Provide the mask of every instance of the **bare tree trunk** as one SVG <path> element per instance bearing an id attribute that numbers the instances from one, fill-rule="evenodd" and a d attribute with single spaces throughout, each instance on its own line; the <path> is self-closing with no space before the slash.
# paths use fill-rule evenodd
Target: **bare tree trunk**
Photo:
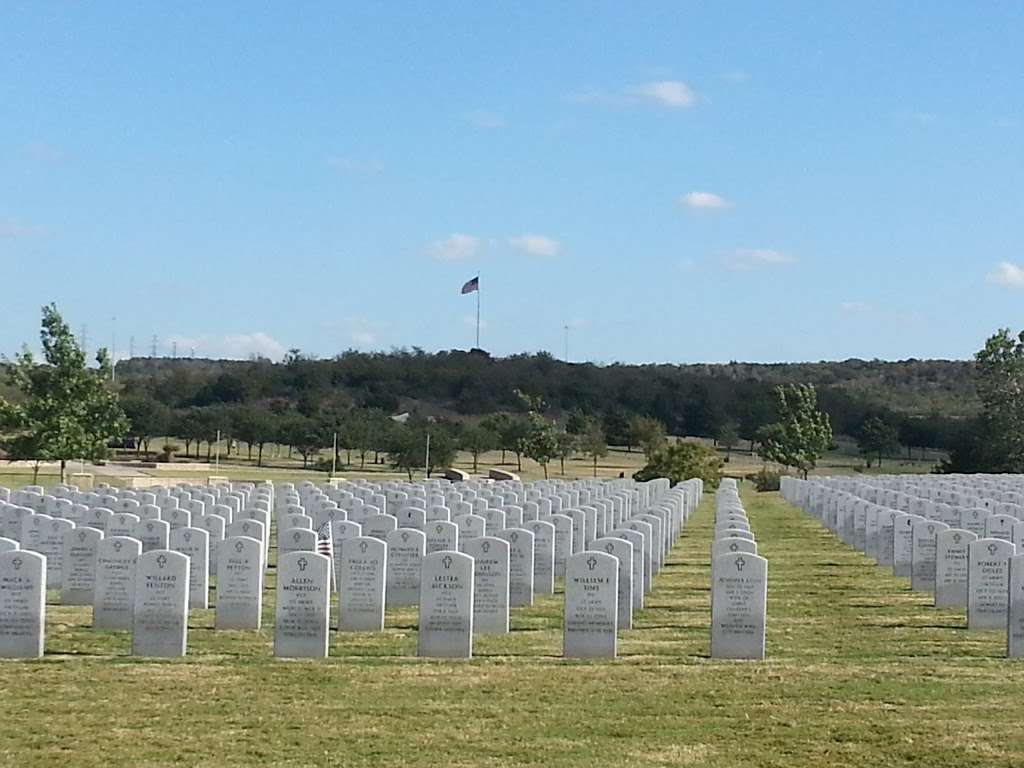
<path id="1" fill-rule="evenodd" d="M 65 482 L 66 464 L 66 459 L 62 458 L 60 464 L 60 481 L 62 485 Z"/>
<path id="2" fill-rule="evenodd" d="M 264 443 L 260 442 L 258 446 L 258 457 L 257 466 L 262 468 L 262 458 L 264 447 Z"/>

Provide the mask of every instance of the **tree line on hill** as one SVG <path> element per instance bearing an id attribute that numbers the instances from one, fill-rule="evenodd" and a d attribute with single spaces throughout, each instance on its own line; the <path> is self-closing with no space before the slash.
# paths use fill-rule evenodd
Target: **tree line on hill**
<path id="1" fill-rule="evenodd" d="M 1000 449 L 1024 463 L 1024 449 L 1001 437 L 1024 424 L 1024 405 L 1019 419 L 992 415 L 1017 406 L 1007 403 L 1024 368 L 1024 343 L 1000 331 L 977 356 L 975 375 L 982 413 L 974 418 L 905 414 L 856 394 L 848 386 L 779 382 L 778 366 L 704 366 L 567 364 L 542 353 L 495 360 L 480 351 L 428 354 L 418 350 L 371 354 L 351 352 L 323 361 L 291 351 L 280 364 L 265 360 L 239 361 L 133 359 L 117 366 L 117 392 L 109 385 L 110 363 L 101 349 L 97 367 L 86 368 L 83 354 L 54 306 L 43 309 L 43 363 L 26 352 L 7 364 L 7 389 L 0 393 L 0 437 L 8 458 L 66 459 L 99 457 L 107 438 L 133 437 L 138 451 L 150 453 L 154 437 L 181 440 L 188 455 L 211 455 L 215 441 L 246 444 L 247 457 L 261 465 L 268 444 L 300 455 L 305 466 L 316 466 L 324 450 L 338 444 L 331 461 L 364 468 L 368 460 L 404 469 L 445 467 L 460 448 L 477 457 L 492 449 L 535 460 L 547 471 L 550 463 L 581 454 L 597 462 L 610 445 L 641 448 L 649 458 L 668 450 L 667 434 L 708 437 L 729 452 L 743 440 L 767 460 L 807 471 L 807 457 L 828 449 L 834 432 L 854 437 L 869 464 L 903 448 L 949 449 L 948 470 L 971 466 L 1003 466 L 990 454 Z M 794 444 L 792 435 L 813 437 L 814 450 Z M 168 441 L 151 453 L 171 455 L 181 448 Z M 429 459 L 425 447 L 428 432 L 432 440 Z"/>
<path id="2" fill-rule="evenodd" d="M 529 411 L 520 394 L 527 393 L 570 434 L 584 434 L 583 422 L 598 422 L 608 443 L 630 449 L 641 446 L 645 419 L 659 422 L 667 434 L 710 438 L 730 449 L 743 440 L 752 451 L 762 429 L 778 419 L 776 385 L 786 382 L 775 366 L 704 366 L 567 364 L 543 353 L 496 359 L 479 352 L 450 351 L 430 354 L 417 350 L 386 353 L 348 352 L 326 361 L 292 352 L 279 364 L 267 360 L 233 361 L 134 359 L 118 365 L 118 378 L 136 437 L 170 434 L 187 443 L 209 441 L 216 431 L 254 436 L 272 434 L 264 440 L 298 447 L 311 436 L 337 431 L 346 448 L 361 449 L 369 441 L 386 444 L 386 417 L 402 410 L 446 424 L 475 425 L 492 414 L 503 413 L 516 423 Z M 817 386 L 818 401 L 837 434 L 865 440 L 868 455 L 889 455 L 903 448 L 949 450 L 959 441 L 965 419 L 937 413 L 915 414 L 899 412 L 839 384 Z M 491 430 L 510 452 L 516 439 L 507 428 Z"/>

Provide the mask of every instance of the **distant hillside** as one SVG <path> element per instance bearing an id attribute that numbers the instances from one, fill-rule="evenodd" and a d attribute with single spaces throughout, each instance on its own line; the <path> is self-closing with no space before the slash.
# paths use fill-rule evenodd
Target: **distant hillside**
<path id="1" fill-rule="evenodd" d="M 923 416 L 938 413 L 953 417 L 969 416 L 977 412 L 979 404 L 972 380 L 973 361 L 919 360 L 889 361 L 849 359 L 839 362 L 756 364 L 748 363 L 730 363 L 726 365 L 697 365 L 684 368 L 705 372 L 706 376 L 724 375 L 740 380 L 754 380 L 772 384 L 798 382 L 810 382 L 820 388 L 827 387 L 838 389 L 872 403 L 883 405 L 898 413 Z"/>
<path id="2" fill-rule="evenodd" d="M 664 422 L 672 434 L 715 436 L 730 422 L 748 439 L 760 426 L 774 419 L 774 385 L 807 381 L 818 386 L 821 405 L 830 413 L 836 433 L 854 434 L 869 415 L 883 415 L 895 423 L 912 419 L 957 421 L 976 412 L 978 403 L 971 381 L 972 364 L 964 361 L 912 360 L 893 362 L 855 360 L 788 364 L 645 365 L 565 363 L 543 353 L 495 359 L 480 351 L 452 351 L 428 354 L 419 350 L 398 350 L 387 353 L 348 353 L 324 361 L 293 354 L 283 362 L 152 358 L 137 358 L 118 363 L 117 377 L 129 394 L 151 397 L 175 408 L 277 401 L 277 407 L 295 407 L 306 414 L 352 407 L 377 408 L 387 412 L 410 410 L 441 417 L 465 417 L 521 408 L 517 390 L 542 397 L 552 414 L 650 415 Z"/>

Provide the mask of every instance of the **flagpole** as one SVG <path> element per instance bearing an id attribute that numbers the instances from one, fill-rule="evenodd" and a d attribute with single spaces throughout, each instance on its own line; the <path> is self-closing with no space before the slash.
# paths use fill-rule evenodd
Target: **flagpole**
<path id="1" fill-rule="evenodd" d="M 480 292 L 479 273 L 478 271 L 477 280 L 477 305 L 476 328 L 476 348 L 480 349 Z"/>

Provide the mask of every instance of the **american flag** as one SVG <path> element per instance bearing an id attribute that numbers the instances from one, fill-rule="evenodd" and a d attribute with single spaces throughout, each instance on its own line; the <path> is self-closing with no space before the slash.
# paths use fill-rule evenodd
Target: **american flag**
<path id="1" fill-rule="evenodd" d="M 479 276 L 478 276 L 471 279 L 464 284 L 461 289 L 461 294 L 465 295 L 466 294 L 474 292 L 479 291 Z"/>
<path id="2" fill-rule="evenodd" d="M 325 555 L 333 560 L 333 545 L 331 531 L 331 522 L 327 521 L 317 530 L 316 553 Z"/>

